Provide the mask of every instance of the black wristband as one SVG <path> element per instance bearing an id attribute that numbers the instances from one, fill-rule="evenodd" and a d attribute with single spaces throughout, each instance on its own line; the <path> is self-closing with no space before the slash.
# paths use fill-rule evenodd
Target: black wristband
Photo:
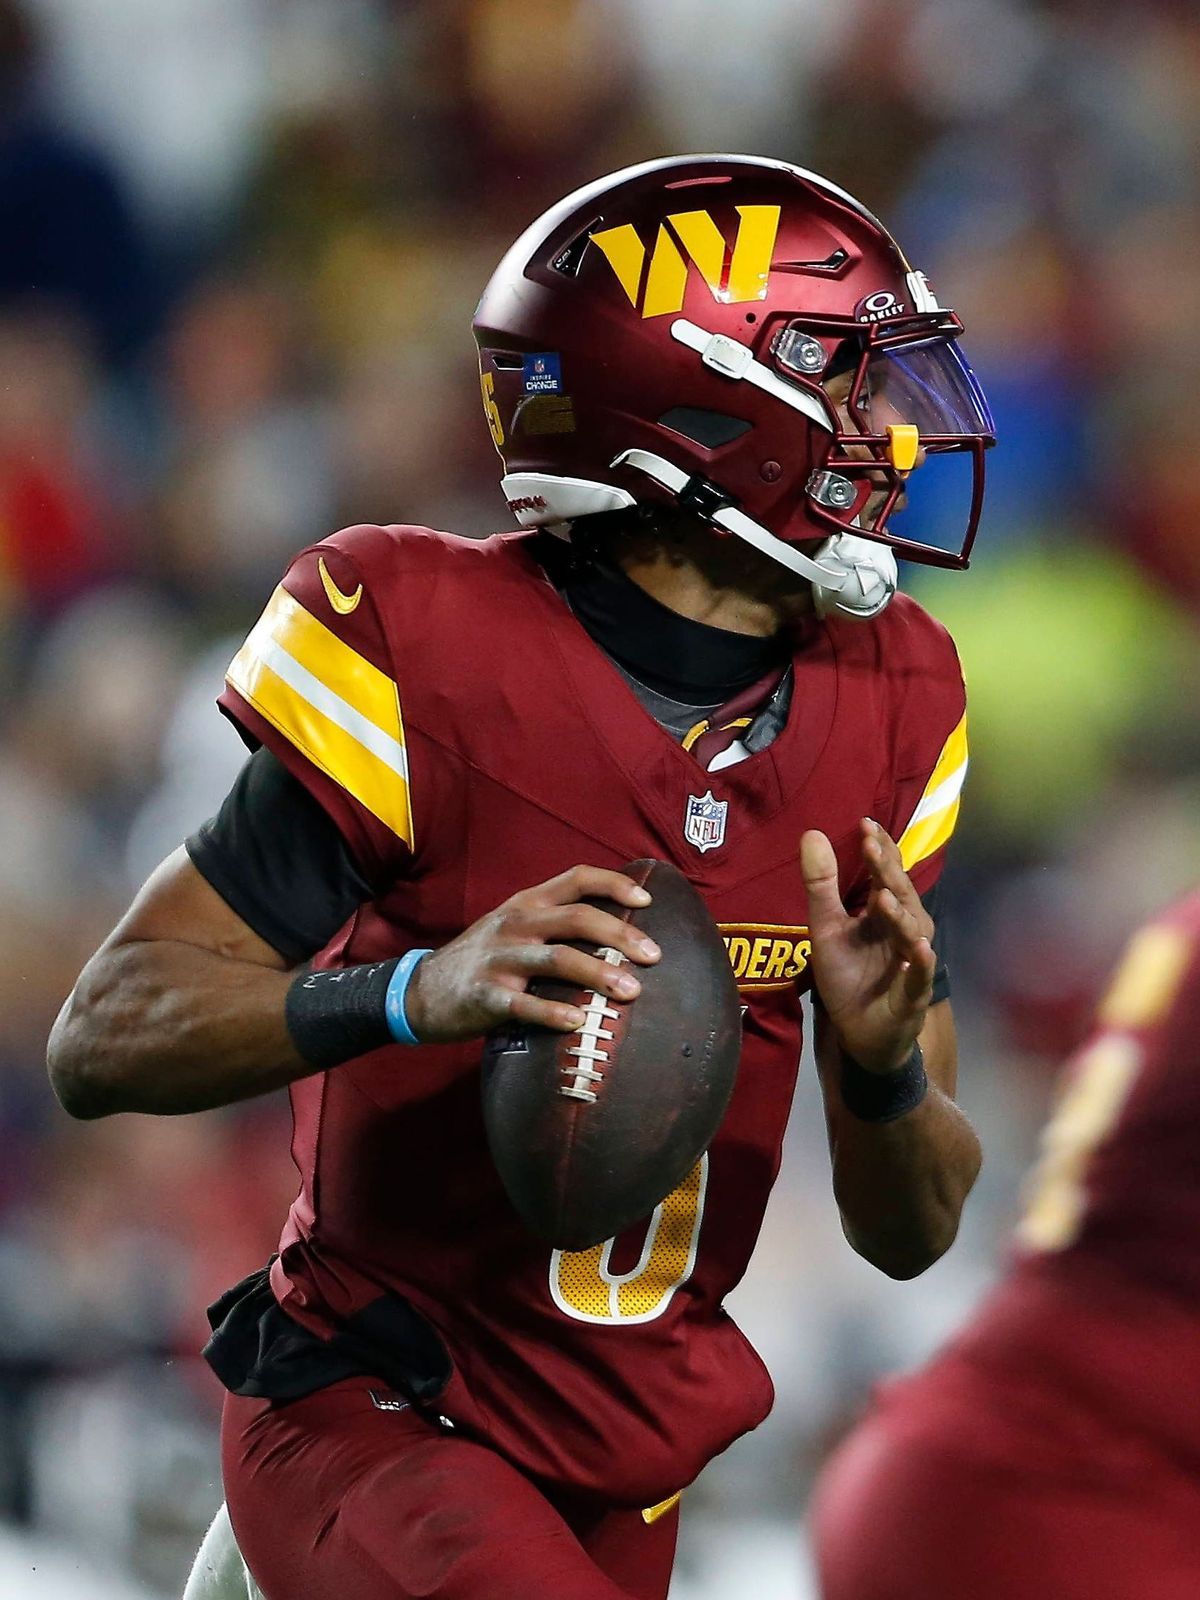
<path id="1" fill-rule="evenodd" d="M 288 989 L 285 1004 L 286 1025 L 299 1055 L 313 1067 L 328 1068 L 394 1042 L 387 1019 L 386 1000 L 389 984 L 400 958 L 335 970 L 312 971 L 298 975 Z"/>
<path id="2" fill-rule="evenodd" d="M 867 1070 L 845 1052 L 841 1052 L 840 1090 L 843 1104 L 859 1120 L 875 1123 L 888 1123 L 905 1115 L 916 1108 L 925 1097 L 929 1085 L 919 1044 L 914 1043 L 910 1056 L 901 1068 L 885 1073 L 874 1073 Z"/>

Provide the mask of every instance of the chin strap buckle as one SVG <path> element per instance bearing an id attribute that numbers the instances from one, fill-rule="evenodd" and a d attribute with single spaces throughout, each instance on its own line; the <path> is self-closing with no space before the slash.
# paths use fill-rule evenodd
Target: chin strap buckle
<path id="1" fill-rule="evenodd" d="M 699 353 L 704 364 L 724 376 L 736 380 L 743 379 L 754 363 L 754 355 L 751 348 L 723 334 L 713 332 L 705 346 Z"/>
<path id="2" fill-rule="evenodd" d="M 689 477 L 683 487 L 676 492 L 677 503 L 684 509 L 710 522 L 717 512 L 734 504 L 732 498 L 709 480 L 697 475 Z"/>

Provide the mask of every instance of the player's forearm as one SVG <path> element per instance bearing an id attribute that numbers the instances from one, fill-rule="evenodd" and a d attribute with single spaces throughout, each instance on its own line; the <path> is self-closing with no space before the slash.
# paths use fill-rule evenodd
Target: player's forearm
<path id="1" fill-rule="evenodd" d="M 858 1253 L 892 1278 L 912 1278 L 925 1270 L 949 1248 L 957 1232 L 963 1206 L 980 1168 L 981 1146 L 967 1118 L 953 1100 L 931 1084 L 919 1106 L 892 1122 L 872 1123 L 858 1119 L 841 1103 L 828 1106 L 834 1190 L 847 1239 Z M 827 1092 L 837 1096 L 836 1083 Z"/>
<path id="2" fill-rule="evenodd" d="M 285 997 L 293 975 L 169 940 L 131 942 L 102 948 L 85 968 L 52 1029 L 46 1057 L 53 1087 L 64 1108 L 76 1117 L 95 1118 L 126 1111 L 171 1115 L 212 1108 L 268 1092 L 317 1070 L 298 1056 L 285 1023 Z"/>

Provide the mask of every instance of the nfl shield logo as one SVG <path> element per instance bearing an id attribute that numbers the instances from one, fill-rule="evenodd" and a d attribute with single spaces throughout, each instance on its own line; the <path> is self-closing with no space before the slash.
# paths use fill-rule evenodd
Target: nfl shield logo
<path id="1" fill-rule="evenodd" d="M 728 802 L 716 800 L 710 790 L 702 797 L 689 796 L 685 815 L 684 830 L 685 839 L 703 853 L 722 844 L 724 840 Z"/>

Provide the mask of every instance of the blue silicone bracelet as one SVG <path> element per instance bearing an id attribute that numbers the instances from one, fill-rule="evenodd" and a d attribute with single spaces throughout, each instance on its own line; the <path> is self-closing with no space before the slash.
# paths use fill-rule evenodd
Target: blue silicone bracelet
<path id="1" fill-rule="evenodd" d="M 400 1044 L 411 1046 L 420 1042 L 410 1026 L 405 1009 L 405 996 L 414 971 L 421 961 L 433 951 L 429 949 L 415 949 L 407 952 L 399 959 L 388 985 L 385 998 L 385 1015 L 389 1031 L 394 1041 Z"/>

